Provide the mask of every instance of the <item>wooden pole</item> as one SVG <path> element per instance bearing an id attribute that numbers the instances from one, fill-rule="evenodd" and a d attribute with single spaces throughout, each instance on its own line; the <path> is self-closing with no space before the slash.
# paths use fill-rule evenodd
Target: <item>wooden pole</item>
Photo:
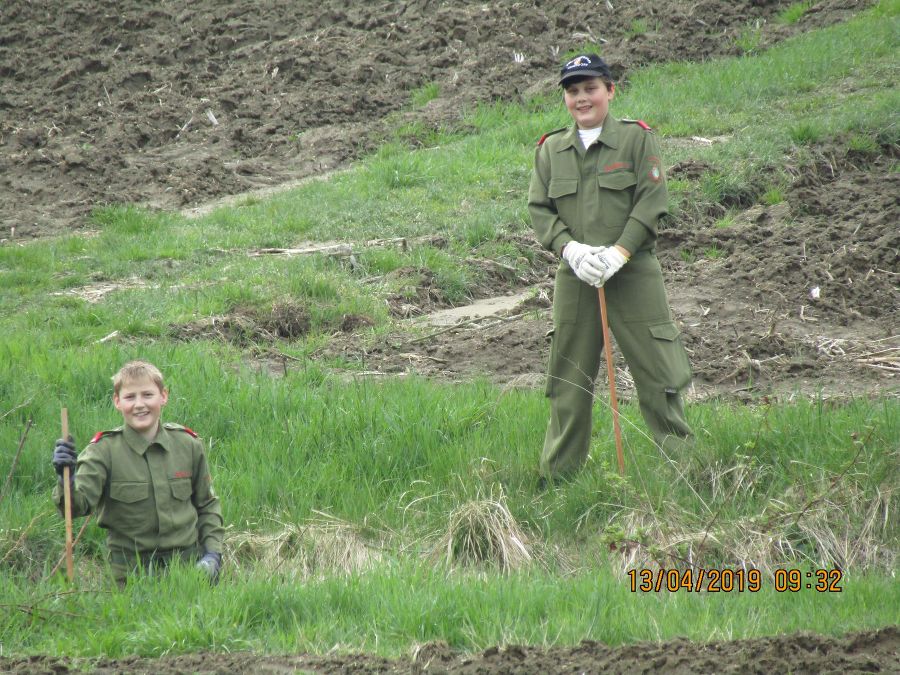
<path id="1" fill-rule="evenodd" d="M 72 518 L 72 510 L 70 476 L 70 468 L 66 466 L 63 473 L 64 507 L 66 544 L 66 552 L 65 550 L 67 576 L 70 583 L 74 580 L 74 572 Z M 61 416 L 62 436 L 63 440 L 68 440 L 69 436 L 69 429 L 67 408 L 63 407 L 61 411 Z"/>
<path id="2" fill-rule="evenodd" d="M 615 375 L 607 313 L 604 288 L 600 286 L 598 290 L 602 330 L 607 367 L 611 406 L 613 415 L 613 422 L 619 474 L 624 476 L 624 457 L 615 382 Z"/>

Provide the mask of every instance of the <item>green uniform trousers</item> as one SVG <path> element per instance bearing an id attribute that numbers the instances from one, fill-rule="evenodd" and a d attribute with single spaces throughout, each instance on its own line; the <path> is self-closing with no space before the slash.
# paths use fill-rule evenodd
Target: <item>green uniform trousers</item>
<path id="1" fill-rule="evenodd" d="M 679 331 L 671 316 L 660 266 L 654 253 L 637 252 L 626 265 L 604 285 L 609 325 L 634 380 L 642 415 L 656 442 L 667 452 L 683 447 L 693 436 L 686 419 L 680 391 L 691 381 L 691 370 Z M 546 393 L 551 403 L 551 413 L 540 463 L 542 476 L 558 477 L 573 473 L 584 464 L 590 447 L 594 382 L 604 356 L 598 289 L 580 281 L 566 264 L 561 264 L 556 276 L 553 310 L 554 333 L 552 338 Z"/>
<path id="2" fill-rule="evenodd" d="M 120 587 L 124 587 L 129 576 L 137 574 L 154 575 L 166 569 L 176 560 L 187 565 L 195 563 L 201 556 L 200 546 L 190 546 L 184 548 L 150 551 L 139 554 L 135 552 L 118 549 L 110 549 L 109 553 L 110 571 L 115 581 Z"/>

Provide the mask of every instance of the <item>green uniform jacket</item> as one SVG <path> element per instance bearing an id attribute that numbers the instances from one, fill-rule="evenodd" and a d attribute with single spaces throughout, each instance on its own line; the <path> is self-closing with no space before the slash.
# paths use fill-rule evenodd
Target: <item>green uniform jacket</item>
<path id="1" fill-rule="evenodd" d="M 575 126 L 548 134 L 537 149 L 529 193 L 529 209 L 535 234 L 542 245 L 560 255 L 565 244 L 573 240 L 593 246 L 620 245 L 631 253 L 654 248 L 660 219 L 668 211 L 668 200 L 657 139 L 637 122 L 622 121 L 607 115 L 599 138 L 600 152 L 591 153 L 580 167 L 580 158 L 585 152 Z"/>
<path id="2" fill-rule="evenodd" d="M 107 540 L 110 551 L 143 552 L 200 546 L 203 551 L 221 553 L 224 533 L 220 504 L 213 490 L 203 443 L 193 432 L 180 425 L 167 423 L 162 425 L 154 441 L 148 441 L 130 427 L 125 426 L 98 434 L 78 457 L 72 496 L 72 516 L 76 517 L 98 512 L 98 525 L 108 530 Z M 63 512 L 63 488 L 58 484 L 52 495 L 58 509 Z"/>

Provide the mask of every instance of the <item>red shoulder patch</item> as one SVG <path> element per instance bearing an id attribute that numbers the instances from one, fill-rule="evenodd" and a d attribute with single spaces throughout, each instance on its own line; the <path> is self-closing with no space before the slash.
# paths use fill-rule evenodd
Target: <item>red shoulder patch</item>
<path id="1" fill-rule="evenodd" d="M 635 120 L 636 124 L 637 124 L 643 129 L 647 131 L 651 131 L 652 129 L 647 123 L 642 120 L 638 119 L 639 120 Z"/>
<path id="2" fill-rule="evenodd" d="M 101 431 L 96 433 L 94 437 L 91 439 L 90 443 L 94 443 L 98 442 L 103 436 L 105 432 Z"/>
<path id="3" fill-rule="evenodd" d="M 187 427 L 183 427 L 182 430 L 192 436 L 196 438 L 198 438 L 198 434 L 191 429 Z"/>
<path id="4" fill-rule="evenodd" d="M 542 135 L 537 144 L 538 146 L 542 146 L 546 139 L 550 134 L 546 133 Z"/>

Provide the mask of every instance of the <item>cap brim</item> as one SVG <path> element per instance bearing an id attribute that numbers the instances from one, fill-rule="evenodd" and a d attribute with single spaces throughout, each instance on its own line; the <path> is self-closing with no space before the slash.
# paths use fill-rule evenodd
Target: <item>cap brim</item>
<path id="1" fill-rule="evenodd" d="M 559 84 L 562 85 L 567 81 L 575 78 L 592 77 L 608 78 L 610 73 L 591 69 L 586 69 L 567 74 L 559 80 Z"/>

